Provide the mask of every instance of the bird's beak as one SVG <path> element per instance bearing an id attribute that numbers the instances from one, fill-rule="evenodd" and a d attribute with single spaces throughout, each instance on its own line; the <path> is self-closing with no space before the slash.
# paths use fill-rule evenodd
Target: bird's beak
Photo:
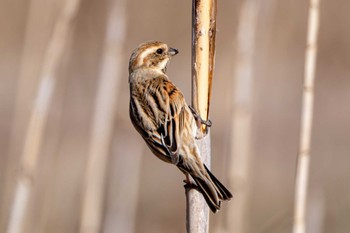
<path id="1" fill-rule="evenodd" d="M 174 48 L 170 48 L 169 50 L 169 54 L 172 56 L 176 55 L 179 51 L 178 50 Z"/>

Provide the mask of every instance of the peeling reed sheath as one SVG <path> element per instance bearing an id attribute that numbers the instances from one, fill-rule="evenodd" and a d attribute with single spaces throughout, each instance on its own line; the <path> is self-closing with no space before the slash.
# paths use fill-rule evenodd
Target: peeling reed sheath
<path id="1" fill-rule="evenodd" d="M 62 58 L 64 49 L 69 42 L 69 35 L 72 29 L 73 21 L 76 16 L 80 1 L 78 0 L 67 0 L 64 5 L 62 11 L 58 17 L 53 30 L 52 36 L 48 44 L 43 64 L 42 65 L 38 90 L 30 118 L 25 138 L 24 146 L 20 164 L 20 170 L 18 175 L 14 199 L 6 232 L 9 233 L 18 233 L 25 232 L 24 227 L 28 214 L 27 209 L 30 201 L 32 190 L 36 180 L 35 179 L 38 160 L 46 125 L 49 108 L 52 102 L 52 97 L 55 89 L 56 75 L 57 70 Z"/>
<path id="2" fill-rule="evenodd" d="M 214 68 L 215 56 L 216 23 L 217 5 L 216 0 L 207 1 L 201 0 L 193 0 L 192 19 L 192 105 L 204 120 L 208 120 L 209 114 L 210 101 L 212 86 L 212 81 Z M 205 129 L 205 125 L 203 125 L 203 130 Z"/>
<path id="3" fill-rule="evenodd" d="M 319 8 L 320 0 L 311 0 L 309 8 L 307 40 L 307 44 L 305 56 L 305 66 L 304 81 L 302 105 L 301 127 L 300 134 L 300 141 L 298 158 L 296 176 L 295 192 L 294 215 L 293 233 L 306 233 L 306 210 L 307 192 L 309 169 L 310 155 L 311 147 L 310 147 L 312 127 L 313 113 L 314 85 L 316 65 L 317 47 L 317 40 L 319 24 Z"/>
<path id="4" fill-rule="evenodd" d="M 209 111 L 214 65 L 215 53 L 216 18 L 217 6 L 216 0 L 211 0 L 207 1 L 201 0 L 193 0 L 192 3 L 192 105 L 197 112 L 198 112 L 202 119 L 207 120 L 209 117 Z M 187 233 L 207 233 L 209 230 L 209 209 L 202 195 L 197 190 L 186 188 L 186 227 Z M 204 163 L 210 168 L 210 133 L 205 137 L 197 142 Z M 201 130 L 206 130 L 205 125 L 203 125 Z"/>

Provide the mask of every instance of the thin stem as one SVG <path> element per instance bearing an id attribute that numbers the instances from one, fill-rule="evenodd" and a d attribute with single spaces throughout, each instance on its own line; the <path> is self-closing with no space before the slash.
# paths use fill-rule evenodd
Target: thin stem
<path id="1" fill-rule="evenodd" d="M 68 38 L 70 31 L 72 28 L 72 22 L 75 18 L 80 1 L 78 0 L 69 0 L 71 1 L 66 1 L 63 9 L 55 24 L 52 36 L 49 42 L 41 72 L 39 86 L 33 108 L 30 118 L 26 135 L 25 142 L 20 163 L 21 165 L 21 169 L 18 175 L 14 199 L 9 222 L 7 228 L 7 233 L 19 233 L 24 231 L 23 227 L 27 214 L 27 208 L 29 203 L 35 177 L 38 158 L 44 134 L 49 108 L 51 104 L 56 80 L 56 72 L 61 60 L 65 46 L 68 44 Z"/>
<path id="2" fill-rule="evenodd" d="M 114 0 L 109 2 L 109 8 L 110 10 L 107 22 L 106 34 L 102 64 L 100 72 L 100 76 L 95 105 L 91 136 L 91 141 L 89 149 L 89 154 L 85 177 L 84 192 L 82 207 L 82 215 L 80 221 L 80 233 L 94 233 L 101 232 L 101 223 L 103 211 L 103 204 L 105 187 L 105 180 L 108 157 L 110 150 L 110 145 L 112 141 L 113 127 L 118 98 L 119 78 L 121 73 L 122 55 L 125 33 L 125 1 Z"/>
<path id="3" fill-rule="evenodd" d="M 301 123 L 300 143 L 296 176 L 295 196 L 294 217 L 293 233 L 304 233 L 306 230 L 306 206 L 307 192 L 309 168 L 311 146 L 310 146 L 312 126 L 313 112 L 314 87 L 317 47 L 317 39 L 319 24 L 319 0 L 311 0 L 309 8 L 308 30 L 307 39 L 307 45 L 305 57 L 305 65 L 304 82 Z"/>
<path id="4" fill-rule="evenodd" d="M 245 233 L 244 225 L 246 217 L 247 203 L 247 198 L 249 191 L 249 167 L 251 155 L 251 131 L 252 117 L 253 97 L 254 65 L 255 43 L 255 35 L 257 28 L 257 14 L 259 6 L 258 2 L 254 0 L 245 0 L 242 4 L 239 17 L 239 22 L 237 34 L 237 57 L 235 66 L 233 99 L 232 112 L 231 149 L 230 176 L 231 186 L 236 188 L 235 195 L 233 199 L 234 204 L 229 206 L 228 220 L 228 231 Z"/>

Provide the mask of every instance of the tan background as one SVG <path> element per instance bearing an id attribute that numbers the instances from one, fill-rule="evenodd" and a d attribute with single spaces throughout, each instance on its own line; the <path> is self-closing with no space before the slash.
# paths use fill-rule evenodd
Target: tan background
<path id="1" fill-rule="evenodd" d="M 307 1 L 287 1 L 267 0 L 260 3 L 254 65 L 254 80 L 252 134 L 252 156 L 247 211 L 244 223 L 248 233 L 272 233 L 291 232 L 293 219 L 294 180 L 299 139 L 301 100 L 308 7 Z M 190 102 L 191 1 L 134 0 L 126 2 L 126 33 L 122 57 L 124 70 L 120 73 L 120 89 L 116 90 L 118 98 L 113 139 L 108 163 L 105 202 L 103 212 L 102 232 L 121 232 L 118 224 L 129 224 L 133 226 L 130 232 L 144 233 L 185 232 L 185 199 L 182 181 L 184 177 L 176 168 L 159 161 L 151 154 L 128 120 L 128 104 L 127 63 L 132 50 L 141 42 L 149 40 L 161 40 L 181 51 L 171 62 L 168 73 Z M 106 30 L 107 0 L 82 0 L 71 36 L 72 41 L 65 50 L 63 60 L 58 71 L 58 81 L 50 111 L 37 171 L 37 175 L 25 229 L 25 233 L 69 233 L 78 232 L 81 207 L 82 186 L 95 99 L 104 38 Z M 321 1 L 321 16 L 315 90 L 315 112 L 312 142 L 312 155 L 307 218 L 308 232 L 337 233 L 350 232 L 350 62 L 350 0 Z M 0 232 L 5 232 L 13 197 L 19 159 L 23 146 L 23 140 L 38 83 L 39 73 L 46 47 L 54 25 L 63 3 L 57 0 L 0 0 Z M 242 1 L 220 1 L 218 6 L 216 63 L 210 116 L 214 124 L 212 128 L 212 171 L 227 185 L 230 154 L 230 131 L 234 87 L 233 83 L 237 46 L 236 36 L 239 11 Z M 235 202 L 224 203 L 221 213 L 211 216 L 211 232 L 223 232 L 231 222 L 227 215 L 227 208 Z M 123 215 L 125 207 L 132 208 L 130 215 Z M 134 203 L 124 205 L 128 198 L 134 199 Z M 229 187 L 234 194 L 236 187 Z"/>

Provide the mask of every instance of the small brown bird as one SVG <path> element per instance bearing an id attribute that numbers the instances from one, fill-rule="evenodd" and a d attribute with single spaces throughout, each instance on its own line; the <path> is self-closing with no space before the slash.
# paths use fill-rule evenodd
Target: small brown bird
<path id="1" fill-rule="evenodd" d="M 136 129 L 141 135 L 150 149 L 157 157 L 166 162 L 176 165 L 186 176 L 186 182 L 189 183 L 189 174 L 194 180 L 198 190 L 202 193 L 209 207 L 214 213 L 220 209 L 221 201 L 230 199 L 232 195 L 209 170 L 201 160 L 201 157 L 195 141 L 196 139 L 204 136 L 198 128 L 203 124 L 208 124 L 208 122 L 203 121 L 195 111 L 186 104 L 184 97 L 180 90 L 171 82 L 165 73 L 168 64 L 171 58 L 178 53 L 178 50 L 172 48 L 161 42 L 151 41 L 142 44 L 132 52 L 129 64 L 130 106 L 130 117 L 133 124 Z"/>

